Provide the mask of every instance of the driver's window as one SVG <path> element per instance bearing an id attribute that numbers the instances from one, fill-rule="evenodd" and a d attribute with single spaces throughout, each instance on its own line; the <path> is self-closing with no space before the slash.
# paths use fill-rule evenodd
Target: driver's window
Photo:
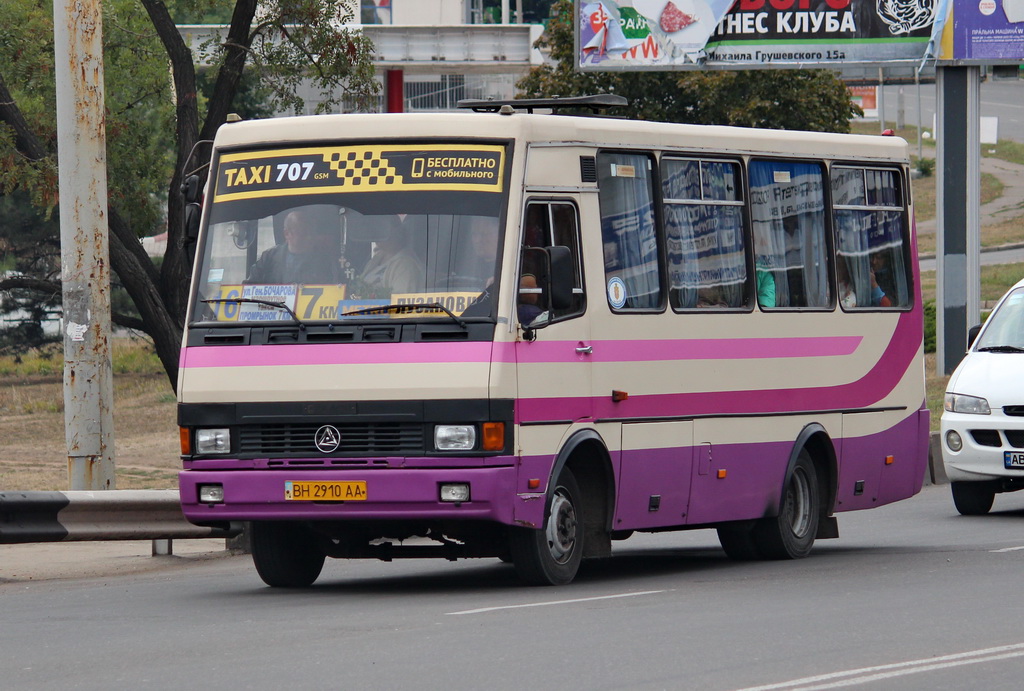
<path id="1" fill-rule="evenodd" d="M 563 319 L 583 313 L 585 309 L 585 298 L 579 240 L 579 227 L 576 207 L 570 202 L 529 202 L 524 217 L 524 245 L 517 310 L 520 322 L 525 326 L 539 326 L 547 322 Z M 545 288 L 547 273 L 544 253 L 536 250 L 552 246 L 563 246 L 569 248 L 572 259 L 573 279 L 573 297 L 571 307 L 552 310 Z"/>

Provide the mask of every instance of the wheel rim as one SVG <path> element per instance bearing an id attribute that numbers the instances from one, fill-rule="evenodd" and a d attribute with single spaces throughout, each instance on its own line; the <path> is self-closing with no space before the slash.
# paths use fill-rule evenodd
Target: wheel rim
<path id="1" fill-rule="evenodd" d="M 792 532 L 797 537 L 803 537 L 807 533 L 811 520 L 811 492 L 810 483 L 805 471 L 801 468 L 797 468 L 794 472 L 786 497 L 787 511 Z"/>
<path id="2" fill-rule="evenodd" d="M 576 542 L 577 522 L 575 509 L 570 498 L 562 488 L 558 488 L 553 497 L 550 516 L 546 531 L 549 550 L 554 561 L 561 564 L 567 562 L 571 557 Z"/>

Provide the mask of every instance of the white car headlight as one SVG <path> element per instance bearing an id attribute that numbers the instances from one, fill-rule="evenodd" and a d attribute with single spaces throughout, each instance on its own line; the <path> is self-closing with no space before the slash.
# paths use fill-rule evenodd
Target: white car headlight
<path id="1" fill-rule="evenodd" d="M 950 412 L 970 414 L 989 415 L 991 411 L 987 400 L 983 398 L 952 393 L 947 392 L 944 397 L 944 410 Z"/>
<path id="2" fill-rule="evenodd" d="M 230 436 L 230 430 L 227 428 L 210 428 L 195 430 L 196 454 L 229 454 L 231 449 Z"/>

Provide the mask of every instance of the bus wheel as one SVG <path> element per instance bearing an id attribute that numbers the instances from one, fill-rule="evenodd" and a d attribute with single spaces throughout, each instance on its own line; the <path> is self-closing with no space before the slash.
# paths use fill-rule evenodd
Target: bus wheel
<path id="1" fill-rule="evenodd" d="M 792 559 L 805 557 L 809 554 L 815 540 L 821 508 L 817 472 L 808 452 L 804 448 L 798 457 L 784 495 L 783 504 L 778 516 L 759 520 L 753 530 L 753 536 L 757 543 L 758 550 L 765 559 Z"/>
<path id="2" fill-rule="evenodd" d="M 553 490 L 550 513 L 542 530 L 513 527 L 510 532 L 510 544 L 512 559 L 519 577 L 526 582 L 535 585 L 564 585 L 572 581 L 578 570 L 583 555 L 583 520 L 580 491 L 573 475 L 570 470 L 564 468 Z"/>
<path id="3" fill-rule="evenodd" d="M 995 492 L 991 484 L 987 482 L 951 482 L 952 497 L 956 508 L 961 515 L 969 516 L 974 515 L 984 515 L 988 513 L 993 505 Z"/>
<path id="4" fill-rule="evenodd" d="M 300 524 L 281 522 L 252 522 L 251 527 L 251 545 L 253 561 L 259 575 L 266 584 L 273 587 L 308 587 L 316 580 L 322 569 L 325 559 L 325 554 L 316 544 L 310 531 Z"/>
<path id="5" fill-rule="evenodd" d="M 739 561 L 748 561 L 760 559 L 761 555 L 751 529 L 752 528 L 718 528 L 717 532 L 720 543 L 728 558 Z"/>

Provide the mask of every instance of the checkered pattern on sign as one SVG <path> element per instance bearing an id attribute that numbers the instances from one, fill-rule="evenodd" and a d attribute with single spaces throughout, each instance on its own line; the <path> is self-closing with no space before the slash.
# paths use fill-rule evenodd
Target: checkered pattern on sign
<path id="1" fill-rule="evenodd" d="M 337 151 L 324 155 L 325 160 L 335 172 L 341 186 L 366 187 L 381 185 L 401 184 L 403 180 L 401 175 L 382 158 L 377 153 L 370 151 Z"/>

